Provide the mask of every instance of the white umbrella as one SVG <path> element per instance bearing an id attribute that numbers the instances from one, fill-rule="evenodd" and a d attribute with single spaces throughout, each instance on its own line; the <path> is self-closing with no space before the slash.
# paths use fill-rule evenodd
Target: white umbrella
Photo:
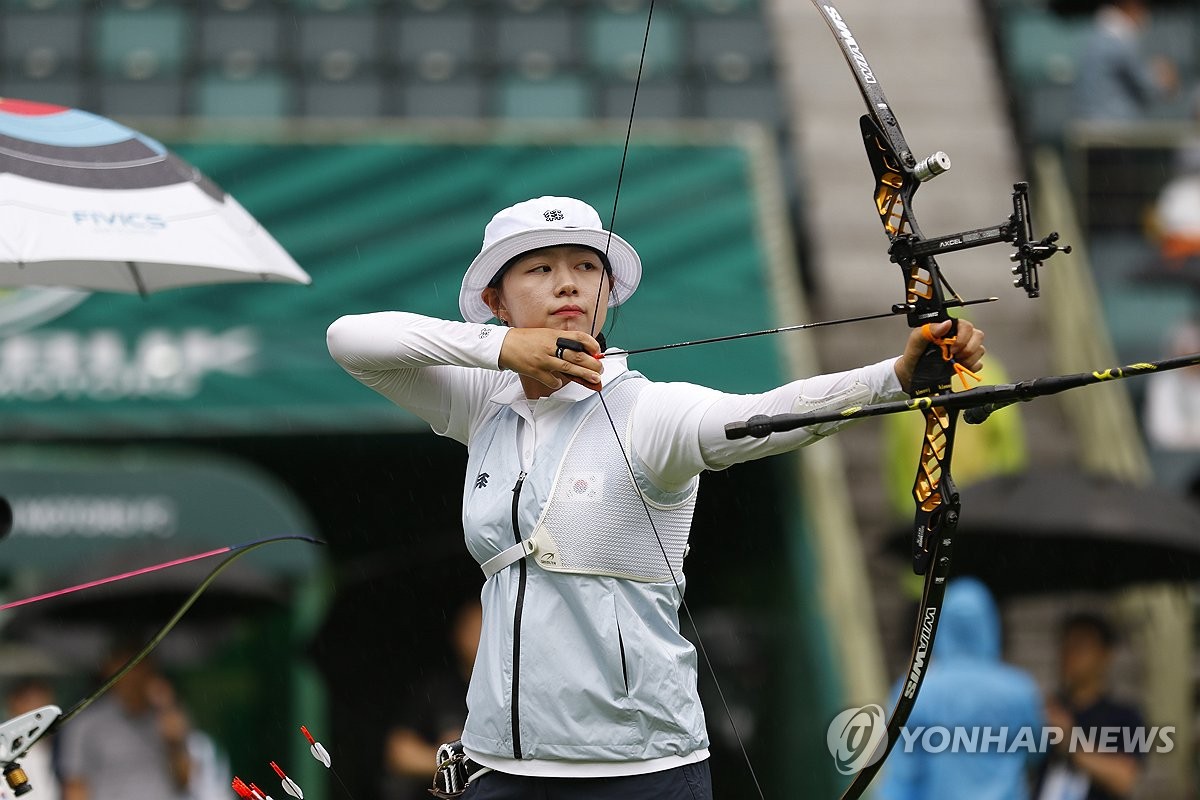
<path id="1" fill-rule="evenodd" d="M 215 283 L 261 281 L 309 284 L 311 279 L 263 227 L 232 197 L 156 141 L 108 119 L 79 110 L 0 97 L 0 286 L 53 286 L 144 294 L 162 289 Z"/>

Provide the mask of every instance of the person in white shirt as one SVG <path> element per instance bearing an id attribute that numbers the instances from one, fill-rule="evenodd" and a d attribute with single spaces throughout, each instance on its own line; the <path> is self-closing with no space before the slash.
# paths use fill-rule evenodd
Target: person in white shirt
<path id="1" fill-rule="evenodd" d="M 481 772 L 465 794 L 473 800 L 512 798 L 711 798 L 706 727 L 697 692 L 696 651 L 678 630 L 684 563 L 699 473 L 794 449 L 835 431 L 837 424 L 738 441 L 726 440 L 723 424 L 755 415 L 805 411 L 901 397 L 927 340 L 915 331 L 901 357 L 847 372 L 805 379 L 756 395 L 732 395 L 689 383 L 654 383 L 630 369 L 617 353 L 604 358 L 594 331 L 602 330 L 607 308 L 627 301 L 641 279 L 641 262 L 633 246 L 604 228 L 594 208 L 572 198 L 542 197 L 500 211 L 486 227 L 483 247 L 464 277 L 458 302 L 465 324 L 396 311 L 343 317 L 328 328 L 329 351 L 350 375 L 468 447 L 463 516 L 466 546 L 484 570 L 482 636 L 467 695 L 469 714 L 461 741 L 466 755 Z M 984 354 L 983 333 L 963 320 L 952 348 L 958 362 L 975 370 Z M 562 337 L 578 344 L 579 352 L 559 344 Z M 945 335 L 948 321 L 932 333 Z"/>

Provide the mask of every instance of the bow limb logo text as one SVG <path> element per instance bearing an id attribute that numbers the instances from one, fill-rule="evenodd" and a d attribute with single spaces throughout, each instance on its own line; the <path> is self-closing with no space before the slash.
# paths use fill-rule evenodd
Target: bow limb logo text
<path id="1" fill-rule="evenodd" d="M 876 84 L 877 80 L 866 58 L 848 26 L 838 11 L 831 6 L 825 5 L 824 10 L 836 27 L 838 34 L 844 41 L 856 64 L 865 84 Z"/>
<path id="2" fill-rule="evenodd" d="M 922 624 L 919 636 L 916 653 L 912 663 L 912 668 L 903 693 L 905 698 L 914 699 L 921 680 L 929 650 L 937 615 L 937 608 L 928 608 Z"/>
<path id="3" fill-rule="evenodd" d="M 836 768 L 842 775 L 852 775 L 880 760 L 885 753 L 887 743 L 885 713 L 882 707 L 876 704 L 870 704 L 859 708 L 846 709 L 834 718 L 827 731 L 827 745 L 835 761 Z"/>

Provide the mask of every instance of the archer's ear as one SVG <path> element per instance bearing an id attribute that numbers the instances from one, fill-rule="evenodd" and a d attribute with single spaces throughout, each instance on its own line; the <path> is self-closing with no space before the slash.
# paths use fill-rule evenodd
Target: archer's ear
<path id="1" fill-rule="evenodd" d="M 501 298 L 499 290 L 494 287 L 486 287 L 481 292 L 480 296 L 482 300 L 491 310 L 495 317 L 506 324 L 510 321 L 505 317 L 506 311 Z"/>

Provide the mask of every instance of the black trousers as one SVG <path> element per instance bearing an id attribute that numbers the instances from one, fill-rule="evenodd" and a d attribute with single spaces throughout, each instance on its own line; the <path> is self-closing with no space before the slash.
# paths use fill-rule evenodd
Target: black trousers
<path id="1" fill-rule="evenodd" d="M 697 763 L 643 775 L 606 778 L 541 778 L 517 776 L 493 771 L 482 776 L 470 785 L 463 800 L 712 800 L 712 787 L 708 761 Z"/>

